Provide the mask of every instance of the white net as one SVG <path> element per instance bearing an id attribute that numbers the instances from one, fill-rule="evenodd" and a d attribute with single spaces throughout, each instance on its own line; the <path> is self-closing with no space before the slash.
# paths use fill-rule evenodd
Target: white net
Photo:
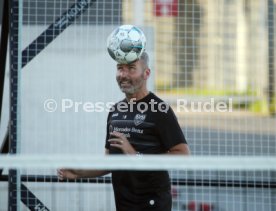
<path id="1" fill-rule="evenodd" d="M 22 203 L 20 208 L 27 211 L 27 207 L 32 211 L 36 206 L 40 209 L 57 210 L 93 210 L 98 211 L 103 210 L 107 211 L 111 210 L 115 210 L 115 205 L 110 174 L 106 176 L 92 179 L 60 180 L 57 177 L 57 169 L 63 168 L 74 169 L 102 169 L 106 170 L 157 171 L 164 170 L 169 171 L 171 184 L 172 206 L 172 210 L 176 211 L 215 210 L 274 210 L 276 205 L 275 202 L 276 197 L 274 189 L 276 184 L 275 175 L 275 157 L 218 157 L 214 156 L 202 157 L 162 156 L 105 156 L 74 156 L 70 155 L 56 156 L 38 156 L 22 155 L 20 156 L 13 156 L 0 157 L 1 167 L 18 169 L 21 175 L 21 199 Z"/>
<path id="2" fill-rule="evenodd" d="M 12 138 L 16 143 L 16 153 L 21 155 L 17 160 L 1 160 L 0 167 L 4 168 L 0 185 L 0 210 L 8 210 L 8 169 L 19 169 L 16 193 L 20 193 L 26 202 L 15 206 L 19 209 L 28 210 L 26 203 L 38 206 L 28 191 L 32 192 L 50 210 L 93 210 L 97 211 L 114 210 L 114 199 L 109 176 L 102 179 L 61 182 L 56 179 L 56 169 L 67 164 L 71 167 L 79 167 L 108 168 L 110 163 L 102 157 L 105 149 L 106 121 L 110 104 L 119 101 L 124 97 L 116 83 L 116 64 L 109 56 L 106 49 L 106 39 L 113 29 L 122 24 L 132 24 L 140 27 L 145 33 L 147 40 L 147 51 L 150 57 L 151 76 L 148 82 L 149 89 L 172 106 L 193 156 L 192 160 L 173 160 L 156 157 L 156 164 L 145 160 L 129 161 L 132 166 L 126 161 L 120 160 L 118 166 L 109 166 L 113 169 L 124 168 L 155 169 L 161 167 L 171 172 L 173 210 L 276 210 L 275 199 L 275 168 L 273 164 L 276 149 L 275 86 L 274 49 L 274 1 L 238 0 L 147 0 L 104 0 L 100 1 L 84 0 L 28 0 L 20 1 L 12 0 L 9 5 L 13 10 L 12 15 L 17 11 L 17 19 L 11 19 L 11 41 L 18 47 L 19 53 L 11 47 L 11 58 L 16 55 L 17 60 L 11 59 L 11 64 L 19 63 L 18 78 L 13 71 L 6 73 L 6 85 L 10 75 L 12 87 L 5 89 L 3 105 L 7 105 L 10 90 L 12 99 L 10 103 L 12 115 L 8 116 L 9 110 L 8 106 L 3 106 L 1 118 L 0 139 L 4 141 L 9 119 L 13 127 Z M 69 160 L 68 153 L 74 158 Z M 219 157 L 203 157 L 203 156 L 223 156 Z M 100 156 L 92 159 L 91 155 Z M 38 161 L 42 167 L 37 166 Z"/>

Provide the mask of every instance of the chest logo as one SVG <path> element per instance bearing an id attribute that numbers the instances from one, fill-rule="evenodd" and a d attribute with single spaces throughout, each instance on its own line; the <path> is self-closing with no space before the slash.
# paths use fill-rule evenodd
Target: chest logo
<path id="1" fill-rule="evenodd" d="M 136 114 L 134 118 L 134 122 L 135 126 L 137 126 L 141 124 L 145 121 L 146 117 L 146 114 Z"/>
<path id="2" fill-rule="evenodd" d="M 111 117 L 116 117 L 120 114 L 117 113 L 115 113 L 111 115 L 113 116 Z"/>

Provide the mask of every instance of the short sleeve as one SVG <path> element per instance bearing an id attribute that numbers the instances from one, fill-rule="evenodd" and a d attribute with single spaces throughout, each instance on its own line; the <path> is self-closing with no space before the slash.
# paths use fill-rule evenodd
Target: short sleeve
<path id="1" fill-rule="evenodd" d="M 167 113 L 163 112 L 158 113 L 157 130 L 160 137 L 161 142 L 166 149 L 167 150 L 171 149 L 174 146 L 182 143 L 187 144 L 185 137 L 174 113 L 172 109 L 170 108 Z"/>

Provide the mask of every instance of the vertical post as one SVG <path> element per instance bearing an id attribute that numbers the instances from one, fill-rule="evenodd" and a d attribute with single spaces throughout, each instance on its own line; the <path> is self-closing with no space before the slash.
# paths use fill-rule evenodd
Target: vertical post
<path id="1" fill-rule="evenodd" d="M 18 79 L 19 71 L 18 73 L 20 63 L 19 60 L 22 57 L 19 57 L 19 45 L 19 2 L 21 0 L 7 0 L 10 1 L 10 6 L 9 10 L 10 14 L 10 121 L 9 130 L 10 134 L 9 135 L 10 139 L 9 146 L 9 154 L 16 154 L 18 149 L 17 148 L 17 136 L 18 138 L 17 123 L 18 118 L 17 114 L 18 94 Z M 20 202 L 20 178 L 17 169 L 9 169 L 9 186 L 8 190 L 9 194 L 8 205 L 8 211 L 17 211 L 21 209 L 19 208 Z"/>
<path id="2" fill-rule="evenodd" d="M 9 21 L 9 8 L 8 3 L 10 2 L 6 0 L 3 2 L 2 25 L 1 34 L 0 53 L 0 60 L 1 58 L 0 67 L 0 118 L 1 120 L 1 115 L 3 99 L 4 91 L 4 83 L 6 64 L 7 46 L 8 41 Z"/>
<path id="3" fill-rule="evenodd" d="M 2 109 L 4 93 L 5 72 L 6 68 L 7 49 L 8 45 L 9 25 L 9 0 L 5 0 L 3 3 L 2 14 L 2 25 L 1 34 L 0 53 L 0 60 L 1 58 L 0 67 L 0 122 L 2 118 Z M 7 132 L 2 143 L 2 140 L 0 140 L 0 153 L 8 153 L 9 149 L 9 145 L 8 141 L 9 139 L 8 132 Z M 0 176 L 1 176 L 3 169 L 0 169 Z"/>
<path id="4" fill-rule="evenodd" d="M 275 69 L 274 58 L 274 4 L 273 0 L 268 0 L 268 68 L 268 98 L 269 112 L 271 115 L 275 115 L 275 99 L 275 81 L 274 76 L 275 78 L 275 72 L 274 67 Z"/>

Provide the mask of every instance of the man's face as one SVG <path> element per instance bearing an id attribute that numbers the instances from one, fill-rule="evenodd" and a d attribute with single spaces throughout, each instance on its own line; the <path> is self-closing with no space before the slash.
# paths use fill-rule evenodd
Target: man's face
<path id="1" fill-rule="evenodd" d="M 142 61 L 140 60 L 139 60 L 129 64 L 117 64 L 117 71 L 116 78 L 119 86 L 122 92 L 126 94 L 134 94 L 136 93 L 143 88 L 146 84 L 145 72 L 145 68 Z"/>

